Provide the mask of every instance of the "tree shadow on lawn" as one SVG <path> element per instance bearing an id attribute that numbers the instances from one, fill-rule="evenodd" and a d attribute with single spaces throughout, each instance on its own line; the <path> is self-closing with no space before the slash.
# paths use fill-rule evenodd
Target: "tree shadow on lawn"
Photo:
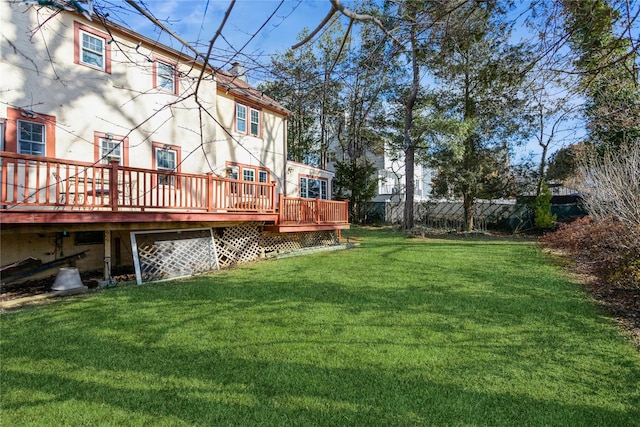
<path id="1" fill-rule="evenodd" d="M 445 425 L 460 424 L 483 425 L 630 425 L 640 417 L 639 408 L 618 410 L 585 404 L 567 404 L 515 394 L 473 390 L 462 385 L 439 383 L 425 379 L 425 375 L 401 370 L 396 372 L 362 368 L 349 369 L 314 366 L 310 364 L 229 357 L 213 350 L 191 352 L 175 347 L 168 349 L 153 348 L 145 350 L 116 344 L 112 349 L 115 360 L 139 353 L 135 360 L 119 365 L 104 366 L 100 358 L 75 360 L 73 349 L 62 346 L 56 358 L 39 361 L 43 364 L 51 362 L 59 368 L 58 372 L 21 371 L 18 366 L 4 367 L 3 378 L 5 400 L 3 404 L 4 422 L 17 421 L 37 405 L 77 404 L 84 409 L 99 408 L 98 417 L 105 417 L 105 407 L 132 414 L 131 422 L 138 423 L 140 414 L 163 424 L 170 417 L 192 424 L 273 425 Z M 12 402 L 14 383 L 35 394 L 49 396 L 41 401 Z M 81 419 L 92 424 L 92 414 L 74 415 L 70 412 L 68 421 Z M 107 344 L 97 339 L 86 344 L 90 347 L 103 348 Z M 82 380 L 73 377 L 76 370 L 89 371 Z M 167 364 L 173 360 L 183 360 L 181 364 Z"/>
<path id="2" fill-rule="evenodd" d="M 517 287 L 501 294 L 491 287 L 478 292 L 452 285 L 429 284 L 392 288 L 369 286 L 354 287 L 328 282 L 292 287 L 290 281 L 274 282 L 266 292 L 249 279 L 228 284 L 165 284 L 107 292 L 99 298 L 80 300 L 20 317 L 18 329 L 3 328 L 3 422 L 29 418 L 43 407 L 81 402 L 85 411 L 97 404 L 101 411 L 122 410 L 134 417 L 170 417 L 193 424 L 278 425 L 438 425 L 465 424 L 490 425 L 634 425 L 640 417 L 637 384 L 640 373 L 638 361 L 631 353 L 611 362 L 606 340 L 588 311 L 575 313 L 575 305 L 589 306 L 572 295 L 529 295 L 520 293 Z M 510 387 L 510 382 L 528 376 L 536 392 Z M 537 313 L 522 313 L 522 302 L 541 298 Z M 593 334 L 593 346 L 567 337 L 586 332 Z M 22 391 L 48 397 L 40 401 L 15 398 Z M 48 331 L 32 341 L 22 331 L 36 329 Z M 326 307 L 337 314 L 329 323 L 321 314 Z M 299 322 L 282 320 L 282 315 L 298 316 Z M 613 379 L 618 390 L 603 389 Z M 394 352 L 405 358 L 394 363 Z M 604 395 L 599 404 L 592 397 Z"/>
<path id="3" fill-rule="evenodd" d="M 3 420 L 29 420 L 44 406 L 81 402 L 85 410 L 124 411 L 141 424 L 160 416 L 197 424 L 274 425 L 438 425 L 467 424 L 490 425 L 638 425 L 640 367 L 636 353 L 620 351 L 624 344 L 612 333 L 606 334 L 593 306 L 555 273 L 541 274 L 525 259 L 503 267 L 496 282 L 496 269 L 482 263 L 464 269 L 422 261 L 412 256 L 419 246 L 380 246 L 381 260 L 389 260 L 389 267 L 381 269 L 351 259 L 352 277 L 338 280 L 345 272 L 328 270 L 319 275 L 308 272 L 309 259 L 292 261 L 296 273 L 280 277 L 278 264 L 255 268 L 271 279 L 264 285 L 252 266 L 241 274 L 221 274 L 185 282 L 157 284 L 111 290 L 98 296 L 18 313 L 3 326 L 2 344 Z M 428 270 L 408 283 L 388 283 L 395 271 L 420 268 Z M 22 401 L 17 396 L 25 392 L 47 398 Z M 30 330 L 47 331 L 29 336 Z"/>

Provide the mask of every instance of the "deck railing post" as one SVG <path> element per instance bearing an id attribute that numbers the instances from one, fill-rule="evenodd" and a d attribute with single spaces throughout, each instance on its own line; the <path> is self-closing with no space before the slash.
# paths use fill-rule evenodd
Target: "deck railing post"
<path id="1" fill-rule="evenodd" d="M 119 169 L 119 160 L 112 160 L 110 163 L 109 175 L 110 174 L 108 181 L 110 184 L 109 192 L 108 192 L 111 209 L 114 213 L 118 211 L 118 195 L 120 184 L 118 181 Z"/>
<path id="2" fill-rule="evenodd" d="M 283 217 L 285 214 L 284 203 L 285 199 L 284 195 L 281 194 L 278 200 L 278 210 L 277 223 L 279 224 L 283 222 Z"/>
<path id="3" fill-rule="evenodd" d="M 270 196 L 271 200 L 270 204 L 271 210 L 272 212 L 276 212 L 276 206 L 277 198 L 276 200 L 277 195 L 276 190 L 276 181 L 272 181 L 271 183 L 271 187 L 270 191 L 271 195 Z"/>
<path id="4" fill-rule="evenodd" d="M 344 209 L 342 221 L 344 221 L 344 223 L 348 223 L 349 219 L 349 199 L 346 199 L 344 200 L 343 211 Z"/>
<path id="5" fill-rule="evenodd" d="M 8 187 L 7 176 L 7 164 L 5 158 L 0 158 L 0 200 L 4 201 L 7 196 Z M 0 209 L 6 209 L 7 205 L 0 205 Z"/>
<path id="6" fill-rule="evenodd" d="M 320 205 L 321 201 L 319 197 L 316 197 L 315 201 L 316 207 L 315 205 L 314 216 L 315 216 L 314 220 L 316 223 L 320 223 Z"/>
<path id="7" fill-rule="evenodd" d="M 213 176 L 214 176 L 213 172 L 208 172 L 206 173 L 207 177 L 207 191 L 206 204 L 207 212 L 213 212 L 214 200 L 214 181 Z"/>

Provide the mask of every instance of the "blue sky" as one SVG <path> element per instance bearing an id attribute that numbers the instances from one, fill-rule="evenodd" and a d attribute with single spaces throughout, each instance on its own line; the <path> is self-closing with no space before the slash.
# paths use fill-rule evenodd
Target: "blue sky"
<path id="1" fill-rule="evenodd" d="M 331 8 L 330 0 L 236 0 L 228 20 L 214 46 L 213 55 L 213 65 L 229 70 L 232 62 L 238 61 L 247 67 L 250 84 L 257 84 L 264 76 L 262 64 L 267 64 L 271 54 L 285 51 L 297 42 L 298 35 L 305 27 L 312 30 L 321 22 Z M 232 0 L 138 0 L 138 4 L 144 5 L 154 16 L 163 22 L 173 31 L 201 52 L 206 53 L 209 41 L 217 31 Z M 109 18 L 147 36 L 180 50 L 185 50 L 179 43 L 161 32 L 155 25 L 135 11 L 122 0 L 94 0 L 96 5 L 104 5 L 110 13 Z M 541 150 L 534 141 L 530 141 L 519 154 Z M 521 25 L 516 34 L 522 37 L 528 37 Z M 353 0 L 341 0 L 348 7 L 353 5 Z M 529 4 L 524 0 L 520 7 L 524 7 Z M 345 27 L 347 19 L 342 16 Z"/>
<path id="2" fill-rule="evenodd" d="M 312 31 L 322 21 L 332 7 L 329 0 L 237 0 L 219 38 L 214 45 L 213 55 L 223 61 L 214 61 L 214 65 L 228 70 L 232 61 L 242 62 L 248 70 L 250 84 L 257 84 L 264 74 L 260 72 L 262 64 L 269 63 L 269 55 L 285 51 L 296 43 L 298 35 L 305 27 Z M 150 12 L 186 41 L 196 46 L 199 51 L 206 52 L 209 41 L 217 31 L 230 4 L 230 0 L 148 0 L 142 3 Z M 160 41 L 179 50 L 184 50 L 179 43 L 159 31 L 155 25 L 137 12 L 127 12 L 111 7 L 111 19 L 125 24 L 135 31 Z M 519 151 L 519 156 L 540 149 L 535 142 L 530 142 Z M 94 0 L 109 5 L 120 5 L 131 10 L 123 0 Z M 342 0 L 343 5 L 353 5 L 353 0 Z M 346 28 L 348 18 L 342 17 Z"/>
<path id="3" fill-rule="evenodd" d="M 252 69 L 251 61 L 268 62 L 269 55 L 286 50 L 296 43 L 298 34 L 306 27 L 312 29 L 318 25 L 331 8 L 330 0 L 237 0 L 219 38 L 214 45 L 213 55 L 223 60 L 218 66 L 224 65 L 232 58 L 241 62 L 249 62 L 246 67 Z M 198 50 L 205 52 L 209 41 L 217 31 L 231 2 L 227 0 L 149 0 L 143 3 L 151 13 L 186 41 L 197 46 Z M 104 0 L 99 2 L 110 9 L 110 19 L 125 24 L 135 31 L 161 41 L 177 49 L 181 49 L 179 43 L 161 34 L 151 22 L 136 12 L 126 12 L 112 6 L 119 5 L 131 10 L 123 0 Z"/>

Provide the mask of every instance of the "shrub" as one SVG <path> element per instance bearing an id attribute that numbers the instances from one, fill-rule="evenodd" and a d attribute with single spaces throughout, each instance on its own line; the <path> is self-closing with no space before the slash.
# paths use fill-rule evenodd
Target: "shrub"
<path id="1" fill-rule="evenodd" d="M 551 209 L 552 205 L 551 203 L 552 195 L 546 183 L 543 183 L 541 187 L 541 191 L 535 199 L 532 206 L 534 213 L 534 226 L 540 229 L 550 229 L 554 228 L 557 219 L 557 215 L 552 214 Z"/>
<path id="2" fill-rule="evenodd" d="M 613 286 L 640 288 L 640 229 L 633 228 L 621 221 L 607 217 L 600 219 L 588 216 L 567 224 L 563 224 L 556 232 L 545 235 L 541 240 L 543 244 L 563 250 L 574 259 L 590 265 L 594 273 L 606 280 Z"/>
<path id="3" fill-rule="evenodd" d="M 588 151 L 581 157 L 576 180 L 576 185 L 582 195 L 583 202 L 586 209 L 592 216 L 602 219 L 610 216 L 626 224 L 633 229 L 640 230 L 640 141 L 636 141 L 621 146 L 616 150 L 610 150 L 602 154 L 595 150 Z"/>

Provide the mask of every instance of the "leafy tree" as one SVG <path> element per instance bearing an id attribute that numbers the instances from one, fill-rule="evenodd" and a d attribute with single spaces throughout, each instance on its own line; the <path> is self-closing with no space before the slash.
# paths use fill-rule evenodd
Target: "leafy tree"
<path id="1" fill-rule="evenodd" d="M 425 120 L 420 111 L 425 105 L 425 94 L 421 83 L 426 62 L 425 48 L 430 42 L 430 29 L 434 24 L 434 20 L 440 5 L 436 2 L 418 2 L 410 0 L 394 1 L 389 0 L 384 3 L 383 9 L 386 25 L 394 29 L 397 35 L 393 40 L 392 54 L 404 67 L 403 73 L 396 73 L 395 82 L 396 88 L 392 101 L 394 106 L 393 125 L 396 134 L 391 140 L 392 149 L 402 153 L 404 165 L 404 204 L 403 227 L 406 230 L 412 229 L 414 224 L 415 162 L 423 156 L 425 144 Z"/>
<path id="2" fill-rule="evenodd" d="M 386 112 L 384 104 L 395 84 L 394 73 L 396 69 L 393 57 L 393 47 L 380 31 L 373 27 L 362 27 L 356 45 L 347 57 L 342 72 L 341 79 L 344 85 L 341 94 L 341 104 L 344 113 L 341 117 L 335 138 L 335 161 L 336 177 L 335 184 L 336 194 L 350 200 L 351 216 L 356 222 L 363 218 L 365 211 L 365 203 L 375 196 L 377 185 L 376 168 L 371 159 L 373 155 L 381 151 L 386 133 Z"/>
<path id="3" fill-rule="evenodd" d="M 339 79 L 347 55 L 344 46 L 349 44 L 349 35 L 342 27 L 339 20 L 333 20 L 325 29 L 321 36 L 315 44 L 318 61 L 318 73 L 322 81 L 322 89 L 318 94 L 320 98 L 320 108 L 318 116 L 319 124 L 319 167 L 326 169 L 328 163 L 331 144 L 334 140 L 337 129 L 341 122 L 341 115 L 342 109 L 340 93 L 344 86 Z"/>
<path id="4" fill-rule="evenodd" d="M 578 166 L 585 150 L 585 143 L 579 143 L 558 149 L 549 159 L 549 165 L 546 176 L 548 180 L 565 181 L 575 176 L 578 170 Z"/>
<path id="5" fill-rule="evenodd" d="M 318 108 L 317 95 L 323 86 L 316 72 L 318 61 L 311 45 L 305 45 L 297 50 L 288 50 L 284 53 L 272 56 L 271 72 L 274 77 L 271 81 L 262 84 L 258 87 L 268 95 L 278 101 L 291 111 L 288 121 L 287 144 L 287 152 L 289 160 L 310 164 L 317 163 L 318 144 L 317 123 Z M 305 29 L 298 38 L 303 38 L 309 32 Z"/>
<path id="6" fill-rule="evenodd" d="M 373 163 L 364 157 L 359 157 L 343 162 L 338 161 L 335 165 L 336 173 L 336 177 L 334 181 L 334 187 L 336 191 L 336 197 L 339 199 L 349 199 L 350 221 L 356 223 L 361 222 L 366 212 L 366 203 L 374 197 L 377 191 L 377 180 L 375 176 L 376 169 Z"/>
<path id="7" fill-rule="evenodd" d="M 461 4 L 447 16 L 449 24 L 438 29 L 433 49 L 430 53 L 430 65 L 434 72 L 437 87 L 435 108 L 439 115 L 458 122 L 458 138 L 446 138 L 431 148 L 431 165 L 438 169 L 439 189 L 463 198 L 465 229 L 469 231 L 473 229 L 474 203 L 477 198 L 503 197 L 512 194 L 514 182 L 510 173 L 510 153 L 514 145 L 521 142 L 528 134 L 530 119 L 525 108 L 526 104 L 521 90 L 525 76 L 524 70 L 529 58 L 527 47 L 522 44 L 514 45 L 510 43 L 510 28 L 505 19 L 505 10 L 496 2 Z"/>
<path id="8" fill-rule="evenodd" d="M 601 154 L 609 148 L 615 149 L 640 137 L 640 86 L 638 82 L 638 68 L 637 63 L 638 53 L 635 49 L 631 29 L 633 18 L 622 12 L 620 8 L 627 8 L 624 4 L 617 8 L 611 0 L 563 0 L 563 4 L 566 30 L 570 38 L 572 48 L 577 54 L 575 64 L 581 76 L 581 85 L 587 98 L 585 112 L 589 134 L 589 142 L 599 147 Z"/>

